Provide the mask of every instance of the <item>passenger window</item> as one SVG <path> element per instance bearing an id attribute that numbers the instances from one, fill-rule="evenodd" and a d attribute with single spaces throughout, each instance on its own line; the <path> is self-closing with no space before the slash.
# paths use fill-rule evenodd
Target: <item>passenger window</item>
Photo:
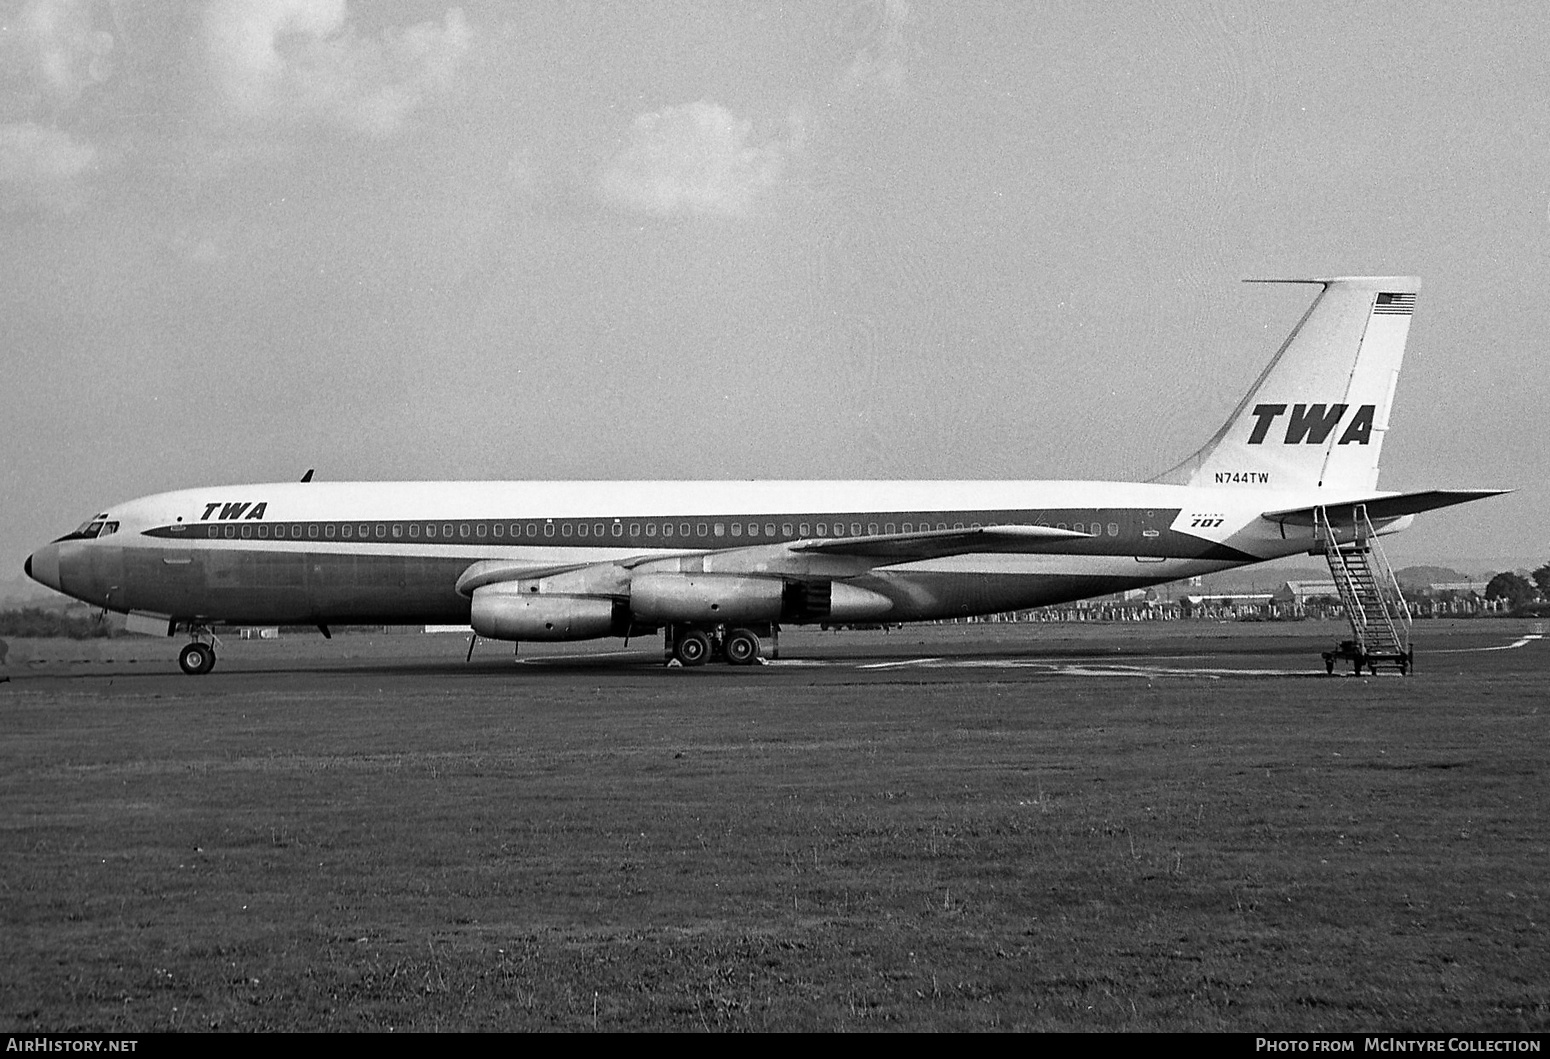
<path id="1" fill-rule="evenodd" d="M 573 528 L 570 523 L 561 524 L 561 536 L 569 538 L 572 534 Z"/>
<path id="2" fill-rule="evenodd" d="M 587 537 L 589 528 L 587 524 L 582 523 L 577 526 L 577 533 L 579 537 Z"/>
<path id="3" fill-rule="evenodd" d="M 782 536 L 789 537 L 793 535 L 793 528 L 792 524 L 782 524 Z"/>
<path id="4" fill-rule="evenodd" d="M 1107 531 L 1109 536 L 1117 536 L 1119 531 L 1118 523 L 1114 522 L 1110 522 L 1107 526 Z"/>
<path id="5" fill-rule="evenodd" d="M 732 536 L 742 536 L 742 523 L 732 523 L 730 531 Z"/>
<path id="6" fill-rule="evenodd" d="M 555 525 L 551 522 L 546 522 L 544 525 L 544 535 L 546 538 L 554 536 L 555 530 Z"/>
<path id="7" fill-rule="evenodd" d="M 874 523 L 869 523 L 867 527 L 867 533 L 870 535 L 876 535 L 878 532 L 878 525 Z"/>
<path id="8" fill-rule="evenodd" d="M 385 539 L 387 535 L 387 525 L 379 522 L 375 527 L 375 534 L 378 539 Z"/>
<path id="9" fill-rule="evenodd" d="M 623 524 L 619 522 L 614 522 L 612 532 L 614 537 L 619 537 L 623 536 L 624 529 Z M 631 524 L 631 537 L 638 536 L 638 526 Z"/>
<path id="10" fill-rule="evenodd" d="M 715 537 L 722 537 L 725 533 L 725 525 L 718 522 L 713 525 L 713 533 Z"/>
<path id="11" fill-rule="evenodd" d="M 475 524 L 475 534 L 477 538 L 484 538 L 487 534 L 487 524 L 481 521 Z"/>
<path id="12" fill-rule="evenodd" d="M 348 524 L 344 524 L 341 528 L 341 536 L 344 538 L 351 538 L 353 531 L 353 527 Z"/>
<path id="13" fill-rule="evenodd" d="M 687 538 L 690 534 L 691 528 L 689 523 L 679 523 L 679 536 Z M 703 533 L 703 525 L 701 530 Z"/>
<path id="14" fill-rule="evenodd" d="M 776 534 L 776 528 L 774 523 L 766 523 L 764 527 L 764 532 L 766 537 L 774 537 Z"/>
<path id="15" fill-rule="evenodd" d="M 707 532 L 707 524 L 703 523 L 696 524 L 697 533 L 700 537 L 704 537 Z"/>
<path id="16" fill-rule="evenodd" d="M 827 536 L 827 523 L 819 522 L 816 527 L 817 536 Z"/>
<path id="17" fill-rule="evenodd" d="M 798 532 L 799 536 L 806 537 L 810 535 L 810 531 L 809 524 L 805 523 L 799 523 Z"/>
<path id="18" fill-rule="evenodd" d="M 453 525 L 449 523 L 442 525 L 442 537 L 451 538 L 454 532 Z"/>
<path id="19" fill-rule="evenodd" d="M 655 524 L 649 523 L 645 526 L 647 538 L 656 536 L 657 528 Z"/>

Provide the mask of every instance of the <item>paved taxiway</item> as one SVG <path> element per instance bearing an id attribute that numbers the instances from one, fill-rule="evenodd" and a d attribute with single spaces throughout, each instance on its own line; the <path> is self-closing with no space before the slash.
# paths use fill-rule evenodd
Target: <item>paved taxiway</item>
<path id="1" fill-rule="evenodd" d="M 715 664 L 692 670 L 664 666 L 656 640 L 640 640 L 622 650 L 601 643 L 512 645 L 481 640 L 467 661 L 467 635 L 352 634 L 325 641 L 299 634 L 270 641 L 223 640 L 217 671 L 200 679 L 179 673 L 173 660 L 178 641 L 130 638 L 107 641 L 18 641 L 4 671 L 17 687 L 37 689 L 131 684 L 138 690 L 223 693 L 240 689 L 301 688 L 377 678 L 414 685 L 589 679 L 611 683 L 668 680 L 753 682 L 774 689 L 789 683 L 846 684 L 907 681 L 1001 683 L 1067 678 L 1192 681 L 1327 678 L 1319 654 L 1350 633 L 1339 623 L 1258 624 L 1150 623 L 1117 625 L 975 625 L 833 632 L 799 629 L 783 634 L 778 658 L 748 669 Z M 1544 635 L 1544 622 L 1508 620 L 1416 623 L 1417 669 L 1535 665 Z M 1387 669 L 1373 679 L 1397 679 L 1399 674 Z M 1334 676 L 1350 677 L 1344 666 Z"/>

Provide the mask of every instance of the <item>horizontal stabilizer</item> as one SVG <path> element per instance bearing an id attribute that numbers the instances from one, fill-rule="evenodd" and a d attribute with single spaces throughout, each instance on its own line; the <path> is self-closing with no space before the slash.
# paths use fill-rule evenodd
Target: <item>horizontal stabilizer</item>
<path id="1" fill-rule="evenodd" d="M 1323 509 L 1331 521 L 1348 522 L 1354 520 L 1356 507 L 1364 505 L 1369 521 L 1384 521 L 1503 494 L 1512 490 L 1485 489 L 1481 490 L 1428 490 L 1349 499 L 1334 503 L 1265 512 L 1262 517 L 1286 525 L 1313 525 L 1315 512 Z"/>
<path id="2" fill-rule="evenodd" d="M 897 561 L 935 558 L 969 553 L 1046 552 L 1058 550 L 1056 546 L 1069 541 L 1090 539 L 1091 534 L 1045 526 L 1003 525 L 973 528 L 859 536 L 799 541 L 791 545 L 792 551 L 836 555 L 872 557 Z"/>

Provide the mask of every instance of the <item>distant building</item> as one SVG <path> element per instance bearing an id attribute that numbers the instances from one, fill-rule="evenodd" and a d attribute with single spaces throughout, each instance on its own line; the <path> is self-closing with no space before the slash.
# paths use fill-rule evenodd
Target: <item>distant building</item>
<path id="1" fill-rule="evenodd" d="M 1329 580 L 1311 581 L 1286 581 L 1270 598 L 1274 604 L 1299 607 L 1307 605 L 1310 601 L 1328 599 L 1340 600 L 1340 594 L 1335 582 Z"/>
<path id="2" fill-rule="evenodd" d="M 1423 594 L 1435 596 L 1447 594 L 1466 595 L 1471 595 L 1483 598 L 1488 582 L 1483 580 L 1477 581 L 1467 581 L 1439 582 L 1430 584 L 1423 590 Z"/>

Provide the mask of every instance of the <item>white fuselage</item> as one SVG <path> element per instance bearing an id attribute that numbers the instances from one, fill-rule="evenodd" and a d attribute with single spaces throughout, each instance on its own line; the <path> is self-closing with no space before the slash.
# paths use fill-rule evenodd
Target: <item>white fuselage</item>
<path id="1" fill-rule="evenodd" d="M 544 572 L 566 567 L 650 569 L 653 560 L 705 556 L 713 573 L 844 580 L 890 599 L 886 621 L 911 621 L 1024 608 L 1163 582 L 1311 550 L 1312 536 L 1260 517 L 1264 510 L 1340 499 L 1332 496 L 1136 483 L 1064 481 L 732 481 L 728 482 L 506 482 L 272 483 L 177 491 L 115 505 L 94 520 L 117 532 L 59 540 L 29 560 L 32 576 L 93 605 L 199 622 L 410 623 L 468 621 L 469 599 L 454 590 L 461 574 L 475 563 L 495 561 Z M 894 561 L 793 553 L 793 543 L 971 528 L 982 525 L 1067 527 L 1087 537 L 1016 551 L 974 552 Z M 628 599 L 627 579 L 607 589 Z"/>

